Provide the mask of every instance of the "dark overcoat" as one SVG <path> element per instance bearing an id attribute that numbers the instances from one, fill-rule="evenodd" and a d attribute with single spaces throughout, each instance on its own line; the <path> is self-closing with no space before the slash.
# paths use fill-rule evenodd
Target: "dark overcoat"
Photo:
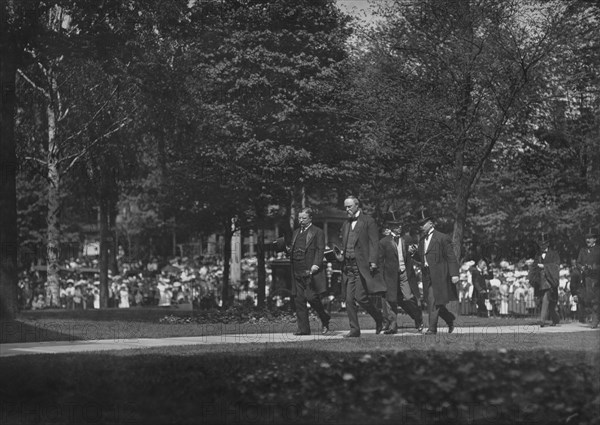
<path id="1" fill-rule="evenodd" d="M 373 218 L 361 212 L 358 217 L 354 231 L 358 233 L 354 249 L 357 266 L 366 283 L 366 289 L 369 294 L 382 294 L 386 292 L 386 287 L 381 273 L 379 269 L 374 272 L 370 272 L 369 263 L 377 264 L 378 260 L 379 240 L 379 230 Z M 345 252 L 351 227 L 351 221 L 346 221 L 343 225 L 341 230 L 342 242 L 342 248 Z M 342 294 L 344 300 L 346 296 L 347 276 L 343 272 L 342 289 Z"/>
<path id="2" fill-rule="evenodd" d="M 458 300 L 458 292 L 455 284 L 452 283 L 452 276 L 459 276 L 459 266 L 454 252 L 452 240 L 449 236 L 434 229 L 428 247 L 427 252 L 424 251 L 425 238 L 421 238 L 416 254 L 420 262 L 424 264 L 426 257 L 429 268 L 434 298 L 437 305 L 447 304 L 450 301 L 454 301 Z M 429 287 L 425 287 L 425 282 L 423 287 L 425 299 L 427 297 Z"/>
<path id="3" fill-rule="evenodd" d="M 319 228 L 312 224 L 306 231 L 307 232 L 304 256 L 305 262 L 304 266 L 306 270 L 310 270 L 313 264 L 319 267 L 318 273 L 313 274 L 310 289 L 317 294 L 321 294 L 327 291 L 326 275 L 326 271 L 323 265 L 325 246 L 325 239 L 324 232 Z M 292 236 L 292 241 L 289 253 L 293 253 L 297 238 L 300 233 L 299 227 L 294 232 Z M 292 278 L 292 294 L 296 296 L 296 287 L 295 280 Z M 294 262 L 291 258 L 292 276 L 294 276 Z"/>
<path id="4" fill-rule="evenodd" d="M 399 273 L 399 264 L 398 247 L 392 236 L 389 235 L 382 238 L 379 243 L 379 257 L 378 264 L 382 271 L 384 281 L 386 285 L 386 299 L 390 302 L 396 302 L 400 301 L 399 296 L 401 293 L 399 289 L 400 278 Z M 417 299 L 421 298 L 416 275 L 412 258 L 408 252 L 408 244 L 404 238 L 400 238 L 399 242 L 402 249 L 408 281 L 413 294 Z"/>

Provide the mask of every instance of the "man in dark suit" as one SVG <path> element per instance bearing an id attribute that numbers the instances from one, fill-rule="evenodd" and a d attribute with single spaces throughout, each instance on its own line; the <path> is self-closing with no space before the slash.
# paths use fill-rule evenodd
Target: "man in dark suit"
<path id="1" fill-rule="evenodd" d="M 540 252 L 536 259 L 534 267 L 536 266 L 540 269 L 539 294 L 541 298 L 541 309 L 540 326 L 545 327 L 549 318 L 551 321 L 551 326 L 555 326 L 559 323 L 560 318 L 556 310 L 558 299 L 560 259 L 558 253 L 554 250 L 550 248 L 550 239 L 548 234 L 542 234 L 540 240 L 537 242 Z"/>
<path id="2" fill-rule="evenodd" d="M 477 307 L 477 315 L 480 317 L 488 317 L 488 313 L 485 301 L 488 297 L 488 291 L 487 280 L 493 279 L 493 273 L 489 270 L 485 259 L 480 259 L 470 270 L 471 276 L 471 280 L 473 287 L 473 297 L 476 301 Z"/>
<path id="3" fill-rule="evenodd" d="M 581 280 L 582 290 L 580 291 L 582 295 L 577 297 L 583 300 L 582 306 L 584 311 L 583 316 L 585 319 L 585 309 L 587 306 L 591 307 L 592 313 L 592 328 L 597 328 L 599 323 L 600 303 L 600 247 L 597 243 L 598 233 L 597 229 L 589 229 L 586 239 L 586 247 L 580 249 L 577 260 L 577 266 L 581 272 Z"/>
<path id="4" fill-rule="evenodd" d="M 363 213 L 360 208 L 360 202 L 356 197 L 350 196 L 344 200 L 344 206 L 349 219 L 344 223 L 341 230 L 343 250 L 337 254 L 337 259 L 343 263 L 343 272 L 342 295 L 346 302 L 346 308 L 350 325 L 350 332 L 344 337 L 360 337 L 360 328 L 358 320 L 358 311 L 355 302 L 371 315 L 375 321 L 377 335 L 382 332 L 383 320 L 381 313 L 372 303 L 369 294 L 383 294 L 387 290 L 377 266 L 379 240 L 378 228 L 373 218 Z"/>
<path id="5" fill-rule="evenodd" d="M 323 265 L 325 246 L 325 236 L 322 230 L 312 224 L 313 211 L 309 208 L 304 208 L 298 215 L 300 227 L 295 230 L 292 236 L 291 246 L 285 248 L 291 259 L 292 283 L 292 294 L 294 298 L 298 328 L 294 335 L 310 335 L 310 330 L 307 301 L 321 319 L 323 335 L 329 331 L 330 316 L 326 313 L 321 301 L 321 295 L 327 291 L 326 276 L 326 271 Z M 276 242 L 279 247 L 284 244 L 282 238 Z"/>
<path id="6" fill-rule="evenodd" d="M 424 208 L 420 213 L 419 219 L 422 235 L 417 249 L 414 253 L 415 260 L 421 265 L 424 295 L 428 302 L 429 326 L 426 334 L 437 334 L 438 317 L 441 317 L 447 324 L 449 333 L 453 333 L 455 316 L 447 309 L 446 305 L 449 301 L 458 300 L 458 294 L 456 286 L 459 281 L 459 268 L 450 236 L 435 230 L 432 216 Z"/>
<path id="7" fill-rule="evenodd" d="M 398 327 L 397 323 L 398 305 L 414 320 L 416 328 L 420 333 L 423 329 L 423 316 L 418 301 L 420 294 L 412 258 L 409 253 L 407 241 L 402 236 L 402 225 L 394 212 L 388 212 L 385 217 L 385 236 L 379 241 L 379 265 L 382 270 L 383 278 L 387 289 L 383 307 L 383 316 L 389 323 L 383 334 L 396 334 Z"/>

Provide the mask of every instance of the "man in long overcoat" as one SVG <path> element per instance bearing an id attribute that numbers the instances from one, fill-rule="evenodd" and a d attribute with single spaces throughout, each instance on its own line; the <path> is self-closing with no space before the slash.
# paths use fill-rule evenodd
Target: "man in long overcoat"
<path id="1" fill-rule="evenodd" d="M 447 309 L 446 305 L 449 301 L 458 300 L 458 292 L 456 286 L 459 281 L 459 266 L 454 252 L 452 240 L 449 236 L 434 229 L 433 217 L 425 210 L 421 209 L 419 219 L 422 235 L 414 258 L 421 265 L 424 295 L 428 303 L 429 325 L 426 334 L 437 334 L 438 317 L 441 317 L 447 324 L 449 333 L 453 333 L 455 316 Z"/>
<path id="2" fill-rule="evenodd" d="M 597 328 L 599 323 L 600 303 L 600 247 L 597 243 L 598 234 L 598 230 L 591 228 L 586 236 L 586 247 L 580 249 L 578 256 L 577 263 L 582 275 L 582 294 L 579 298 L 583 299 L 583 307 L 591 306 L 592 314 L 592 328 Z"/>
<path id="3" fill-rule="evenodd" d="M 402 235 L 402 225 L 395 212 L 391 211 L 385 215 L 385 227 L 388 234 L 379 241 L 379 265 L 382 270 L 383 278 L 387 288 L 383 311 L 384 319 L 388 322 L 384 334 L 397 334 L 397 315 L 399 306 L 414 320 L 416 329 L 421 332 L 423 328 L 423 321 L 422 312 L 419 306 L 420 293 L 412 258 L 409 252 L 407 241 Z"/>
<path id="4" fill-rule="evenodd" d="M 538 243 L 540 250 L 533 267 L 537 266 L 540 270 L 539 294 L 541 298 L 541 309 L 540 326 L 546 326 L 547 320 L 551 320 L 551 326 L 555 326 L 559 323 L 560 318 L 556 310 L 558 299 L 560 258 L 557 252 L 550 247 L 550 236 L 543 233 Z"/>
<path id="5" fill-rule="evenodd" d="M 355 302 L 374 318 L 376 327 L 376 334 L 380 333 L 383 327 L 383 319 L 381 313 L 375 306 L 369 296 L 371 294 L 385 294 L 386 288 L 377 265 L 378 257 L 379 235 L 378 228 L 373 218 L 363 213 L 361 209 L 359 200 L 353 195 L 344 200 L 344 206 L 349 219 L 344 223 L 341 230 L 342 250 L 337 255 L 338 260 L 343 262 L 343 272 L 342 295 L 346 301 L 346 308 L 350 325 L 350 332 L 344 337 L 360 337 L 360 328 L 358 320 L 358 311 Z"/>

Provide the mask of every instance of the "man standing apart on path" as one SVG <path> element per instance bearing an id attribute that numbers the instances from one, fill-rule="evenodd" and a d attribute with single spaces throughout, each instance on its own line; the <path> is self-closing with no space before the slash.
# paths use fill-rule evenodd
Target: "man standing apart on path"
<path id="1" fill-rule="evenodd" d="M 329 330 L 330 316 L 326 313 L 321 301 L 321 296 L 327 289 L 325 268 L 323 266 L 323 262 L 325 247 L 325 240 L 324 231 L 312 224 L 313 210 L 305 207 L 298 215 L 300 227 L 295 230 L 292 236 L 291 247 L 284 247 L 291 257 L 292 285 L 292 293 L 294 297 L 298 328 L 294 335 L 311 335 L 307 303 L 315 310 L 321 321 L 322 325 L 321 333 L 326 334 Z M 283 237 L 275 241 L 279 250 L 284 249 Z"/>
<path id="2" fill-rule="evenodd" d="M 425 334 L 437 334 L 438 317 L 441 317 L 447 324 L 449 333 L 453 333 L 455 316 L 447 309 L 446 305 L 449 301 L 458 300 L 457 285 L 459 281 L 459 266 L 454 252 L 452 240 L 449 236 L 434 229 L 433 217 L 426 210 L 421 209 L 419 219 L 422 235 L 417 250 L 413 251 L 415 259 L 421 264 L 424 295 L 428 302 L 429 327 Z"/>
<path id="3" fill-rule="evenodd" d="M 350 332 L 344 337 L 360 337 L 360 328 L 358 320 L 358 310 L 355 302 L 374 318 L 376 327 L 376 334 L 380 334 L 383 326 L 383 319 L 381 313 L 372 303 L 369 294 L 382 294 L 387 290 L 377 266 L 379 239 L 378 228 L 373 218 L 363 213 L 361 209 L 359 200 L 353 196 L 348 196 L 343 203 L 349 219 L 343 225 L 341 230 L 343 251 L 336 252 L 337 260 L 343 263 L 343 272 L 342 295 L 346 302 L 346 308 L 350 325 Z"/>
<path id="4" fill-rule="evenodd" d="M 536 261 L 537 267 L 541 269 L 539 286 L 541 301 L 541 308 L 540 327 L 546 326 L 546 321 L 551 319 L 551 326 L 555 326 L 559 323 L 560 319 L 556 310 L 558 299 L 560 259 L 558 253 L 554 250 L 550 248 L 550 237 L 546 234 L 542 234 L 538 244 L 541 252 Z"/>
<path id="5" fill-rule="evenodd" d="M 485 301 L 488 297 L 488 289 L 486 280 L 490 279 L 494 276 L 488 272 L 487 264 L 484 259 L 480 259 L 475 266 L 470 269 L 473 288 L 473 297 L 475 298 L 477 306 L 477 315 L 480 317 L 488 317 L 488 313 Z"/>
<path id="6" fill-rule="evenodd" d="M 409 253 L 407 241 L 402 237 L 402 226 L 394 212 L 388 212 L 385 217 L 385 226 L 389 233 L 379 241 L 379 265 L 382 270 L 383 278 L 387 288 L 386 295 L 383 301 L 383 316 L 390 324 L 383 334 L 396 334 L 398 327 L 397 323 L 398 305 L 413 319 L 418 332 L 423 331 L 423 319 L 418 300 L 419 296 L 419 289 L 412 259 Z"/>
<path id="7" fill-rule="evenodd" d="M 600 295 L 600 247 L 597 245 L 598 231 L 591 228 L 586 236 L 586 247 L 581 249 L 578 256 L 577 263 L 582 275 L 582 284 L 584 304 L 587 308 L 588 304 L 592 310 L 592 328 L 597 328 L 599 323 Z"/>

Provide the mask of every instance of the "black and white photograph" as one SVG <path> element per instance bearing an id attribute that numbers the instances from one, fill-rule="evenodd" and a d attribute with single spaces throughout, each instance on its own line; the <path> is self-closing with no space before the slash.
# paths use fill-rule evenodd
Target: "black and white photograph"
<path id="1" fill-rule="evenodd" d="M 591 0 L 0 0 L 0 421 L 3 425 L 180 424 L 600 425 L 600 2 Z"/>

